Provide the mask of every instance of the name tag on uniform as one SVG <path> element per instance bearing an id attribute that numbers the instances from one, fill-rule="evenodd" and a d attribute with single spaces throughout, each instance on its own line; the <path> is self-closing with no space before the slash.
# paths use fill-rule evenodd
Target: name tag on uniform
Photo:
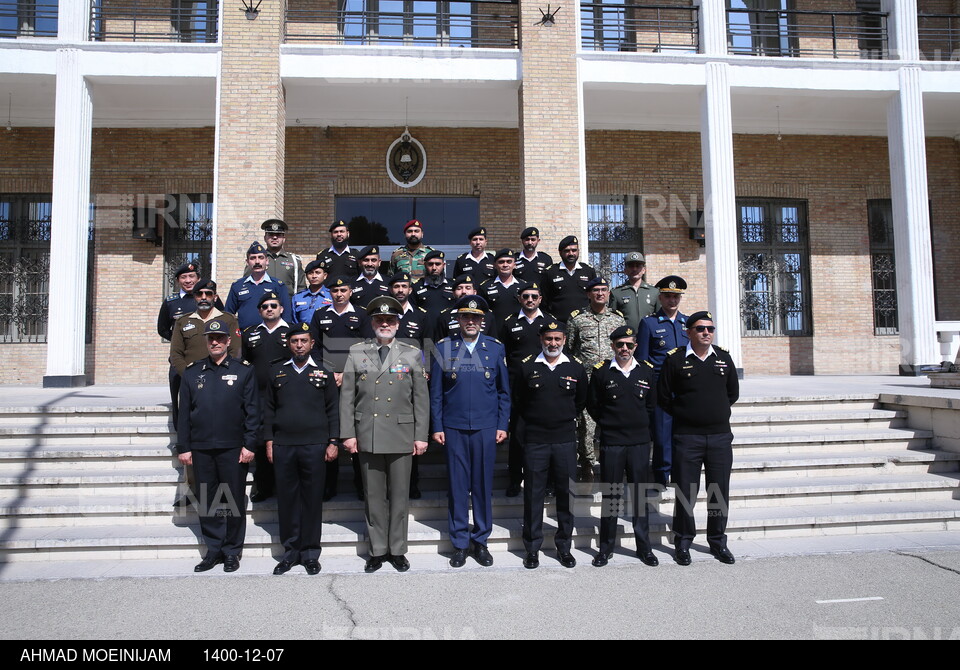
<path id="1" fill-rule="evenodd" d="M 523 328 L 522 326 L 518 326 L 514 328 L 512 328 L 510 332 L 519 332 L 523 330 Z"/>
<path id="2" fill-rule="evenodd" d="M 190 323 L 186 325 L 182 329 L 184 332 L 188 330 L 193 329 L 196 327 L 194 323 Z"/>

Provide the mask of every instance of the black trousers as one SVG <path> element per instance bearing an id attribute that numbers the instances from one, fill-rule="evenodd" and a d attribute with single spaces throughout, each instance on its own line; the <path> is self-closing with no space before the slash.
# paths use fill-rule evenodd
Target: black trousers
<path id="1" fill-rule="evenodd" d="M 710 547 L 717 550 L 726 548 L 727 538 L 725 531 L 728 519 L 729 483 L 733 460 L 732 449 L 733 433 L 722 433 L 709 435 L 673 434 L 673 476 L 676 488 L 676 499 L 673 518 L 674 544 L 681 549 L 688 549 L 697 533 L 693 513 L 698 495 L 701 467 L 704 471 L 707 490 L 707 539 Z"/>
<path id="2" fill-rule="evenodd" d="M 273 452 L 280 539 L 284 549 L 283 560 L 292 562 L 318 560 L 321 552 L 322 511 L 326 472 L 325 452 L 327 444 L 297 445 L 285 445 L 274 443 Z"/>
<path id="3" fill-rule="evenodd" d="M 649 551 L 651 547 L 649 536 L 649 509 L 648 504 L 651 473 L 650 462 L 651 444 L 647 443 L 632 445 L 601 445 L 599 455 L 601 480 L 603 487 L 599 548 L 601 554 L 612 553 L 616 545 L 619 517 L 629 513 L 632 523 L 638 551 Z M 625 476 L 629 487 L 629 496 L 623 482 Z"/>
<path id="4" fill-rule="evenodd" d="M 262 422 L 267 394 L 269 390 L 264 388 L 260 388 L 260 415 L 259 420 L 261 424 L 261 431 L 258 436 L 258 444 L 255 450 L 255 465 L 253 477 L 257 492 L 260 494 L 268 496 L 274 494 L 274 486 L 275 480 L 274 467 L 267 457 L 265 441 L 262 438 Z"/>
<path id="5" fill-rule="evenodd" d="M 174 429 L 177 427 L 179 414 L 179 393 L 181 382 L 181 377 L 174 366 L 169 365 L 168 380 L 171 398 L 171 411 Z"/>
<path id="6" fill-rule="evenodd" d="M 245 520 L 246 504 L 245 489 L 248 466 L 239 462 L 240 447 L 228 449 L 206 450 L 193 450 L 192 455 L 197 488 L 197 505 L 202 535 L 207 548 L 207 556 L 216 557 L 241 556 L 245 536 Z"/>
<path id="7" fill-rule="evenodd" d="M 548 475 L 552 474 L 555 485 L 558 529 L 555 536 L 555 544 L 559 552 L 570 552 L 574 518 L 569 485 L 576 474 L 577 442 L 574 440 L 566 443 L 548 444 L 527 443 L 524 447 L 524 503 L 523 540 L 527 553 L 539 552 L 543 542 L 543 515 Z"/>

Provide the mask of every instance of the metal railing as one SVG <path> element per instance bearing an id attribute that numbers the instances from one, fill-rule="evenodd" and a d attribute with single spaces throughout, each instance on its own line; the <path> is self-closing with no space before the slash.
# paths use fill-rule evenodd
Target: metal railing
<path id="1" fill-rule="evenodd" d="M 216 0 L 205 2 L 175 1 L 166 7 L 137 0 L 94 0 L 91 11 L 90 39 L 94 41 L 143 41 L 205 43 L 216 43 L 218 36 L 218 4 Z"/>
<path id="2" fill-rule="evenodd" d="M 58 27 L 58 2 L 30 2 L 23 0 L 0 0 L 0 38 L 35 37 L 57 37 Z"/>
<path id="3" fill-rule="evenodd" d="M 927 60 L 960 60 L 960 15 L 918 13 L 918 38 L 921 57 Z"/>
<path id="4" fill-rule="evenodd" d="M 851 58 L 881 59 L 888 57 L 887 13 L 864 11 L 832 11 L 727 9 L 728 49 L 730 54 L 784 57 Z"/>
<path id="5" fill-rule="evenodd" d="M 679 7 L 674 5 L 632 4 L 619 5 L 587 2 L 581 4 L 581 44 L 583 49 L 602 51 L 698 53 L 699 47 L 698 7 Z"/>
<path id="6" fill-rule="evenodd" d="M 364 8 L 370 5 L 364 3 L 354 10 L 351 3 L 346 3 L 341 10 L 324 10 L 287 6 L 285 27 L 285 41 L 358 45 L 440 46 L 472 48 L 516 48 L 518 44 L 518 0 L 476 0 L 471 2 L 404 3 L 406 9 L 402 11 L 373 11 Z M 434 5 L 438 11 L 412 11 L 424 5 Z"/>

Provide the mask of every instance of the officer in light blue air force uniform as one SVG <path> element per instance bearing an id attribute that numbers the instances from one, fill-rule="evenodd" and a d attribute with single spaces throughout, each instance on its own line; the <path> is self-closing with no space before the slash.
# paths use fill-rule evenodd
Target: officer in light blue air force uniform
<path id="1" fill-rule="evenodd" d="M 435 440 L 446 446 L 449 480 L 448 519 L 450 536 L 455 551 L 450 563 L 452 567 L 462 567 L 469 552 L 483 567 L 494 562 L 487 549 L 487 541 L 492 529 L 492 489 L 497 443 L 506 440 L 510 414 L 510 399 L 504 347 L 499 341 L 480 332 L 483 317 L 488 311 L 486 302 L 481 296 L 465 295 L 455 304 L 457 318 L 461 326 L 460 333 L 438 341 L 429 379 L 431 406 L 431 431 Z M 469 526 L 469 510 L 472 501 L 474 526 Z"/>
<path id="2" fill-rule="evenodd" d="M 641 361 L 646 360 L 652 364 L 658 379 L 667 354 L 676 348 L 686 347 L 689 341 L 686 330 L 687 316 L 679 312 L 679 304 L 684 291 L 687 287 L 685 280 L 678 276 L 671 275 L 663 278 L 655 285 L 659 290 L 659 299 L 661 306 L 654 314 L 641 319 L 637 339 L 636 358 Z M 670 482 L 672 458 L 672 416 L 658 406 L 654 411 L 651 423 L 653 430 L 653 456 L 652 471 L 655 482 L 665 487 Z"/>

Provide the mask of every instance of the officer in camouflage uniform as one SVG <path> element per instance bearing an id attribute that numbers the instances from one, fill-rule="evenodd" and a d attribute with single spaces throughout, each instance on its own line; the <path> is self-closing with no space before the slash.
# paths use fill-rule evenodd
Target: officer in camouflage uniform
<path id="1" fill-rule="evenodd" d="M 434 250 L 422 242 L 423 234 L 422 224 L 417 219 L 412 219 L 405 224 L 404 233 L 406 240 L 406 245 L 395 250 L 391 256 L 389 272 L 391 276 L 399 272 L 404 272 L 410 275 L 414 281 L 420 280 L 426 273 L 425 266 L 425 256 Z"/>
<path id="2" fill-rule="evenodd" d="M 575 310 L 567 323 L 567 344 L 571 353 L 582 361 L 589 377 L 595 365 L 605 359 L 609 349 L 610 333 L 627 324 L 621 313 L 608 307 L 609 293 L 609 285 L 606 280 L 598 276 L 589 281 L 585 287 L 590 306 L 584 310 Z M 595 422 L 587 413 L 581 413 L 578 422 L 578 447 L 579 477 L 581 481 L 593 481 L 593 468 L 597 461 L 595 442 Z"/>

